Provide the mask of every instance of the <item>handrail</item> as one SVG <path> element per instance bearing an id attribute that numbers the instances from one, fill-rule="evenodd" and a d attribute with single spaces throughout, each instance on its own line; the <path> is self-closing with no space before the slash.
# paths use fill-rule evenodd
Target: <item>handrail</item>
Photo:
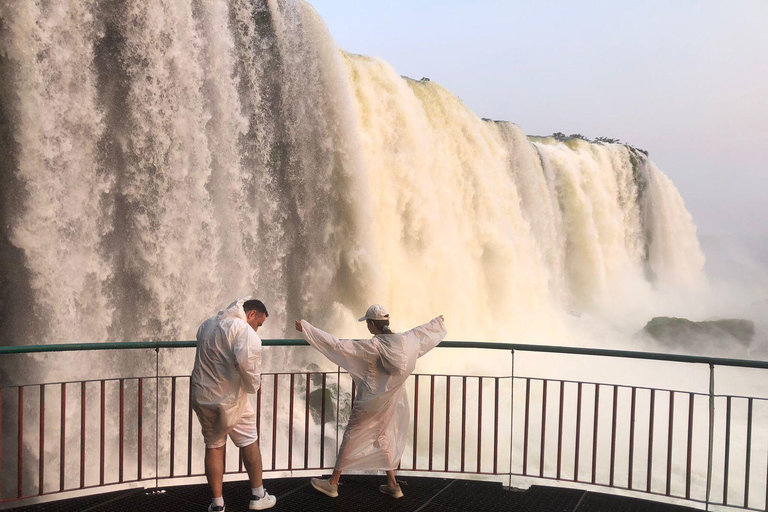
<path id="1" fill-rule="evenodd" d="M 484 349 L 527 352 L 626 358 L 631 359 L 664 361 L 762 369 L 768 369 L 768 361 L 760 361 L 687 355 L 575 347 L 569 347 L 481 341 L 442 341 L 439 346 L 443 348 Z M 195 341 L 156 341 L 154 342 L 115 342 L 95 343 L 47 344 L 0 347 L 0 355 L 74 351 L 111 350 L 191 348 L 197 346 Z M 301 339 L 266 339 L 262 340 L 263 346 L 310 346 L 307 342 Z"/>

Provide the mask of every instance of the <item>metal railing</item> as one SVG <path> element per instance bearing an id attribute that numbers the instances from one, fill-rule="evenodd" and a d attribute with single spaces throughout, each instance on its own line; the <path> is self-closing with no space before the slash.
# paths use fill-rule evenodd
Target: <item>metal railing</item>
<path id="1" fill-rule="evenodd" d="M 402 472 L 480 475 L 502 479 L 511 487 L 517 480 L 555 480 L 579 486 L 593 486 L 654 497 L 678 499 L 709 506 L 768 511 L 768 441 L 764 418 L 768 420 L 768 398 L 715 393 L 715 367 L 768 369 L 768 362 L 622 351 L 484 342 L 442 342 L 438 350 L 462 348 L 502 351 L 509 353 L 509 375 L 458 375 L 426 373 L 415 375 L 407 384 L 412 409 L 409 442 L 399 468 Z M 31 498 L 60 497 L 93 489 L 167 485 L 179 479 L 202 478 L 203 442 L 189 401 L 189 375 L 160 375 L 159 350 L 195 347 L 194 341 L 0 347 L 0 361 L 11 354 L 100 350 L 155 350 L 155 375 L 0 386 L 0 504 L 18 506 Z M 266 474 L 315 474 L 331 469 L 356 392 L 354 381 L 338 367 L 335 371 L 297 371 L 265 373 L 255 403 L 264 468 Z M 515 354 L 537 352 L 708 365 L 709 392 L 519 375 L 515 369 Z M 243 474 L 243 463 L 230 444 L 225 471 L 228 475 Z M 264 346 L 283 348 L 307 345 L 299 340 L 264 340 Z"/>

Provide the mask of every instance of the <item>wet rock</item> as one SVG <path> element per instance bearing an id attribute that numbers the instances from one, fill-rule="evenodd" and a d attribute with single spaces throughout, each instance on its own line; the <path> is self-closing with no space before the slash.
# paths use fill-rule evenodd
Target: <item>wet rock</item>
<path id="1" fill-rule="evenodd" d="M 674 345 L 683 345 L 688 346 L 705 342 L 720 341 L 724 343 L 730 343 L 734 340 L 746 346 L 751 342 L 755 334 L 755 325 L 753 321 L 744 319 L 722 319 L 706 321 L 693 321 L 684 318 L 666 317 L 655 317 L 644 326 L 643 331 L 657 340 Z"/>

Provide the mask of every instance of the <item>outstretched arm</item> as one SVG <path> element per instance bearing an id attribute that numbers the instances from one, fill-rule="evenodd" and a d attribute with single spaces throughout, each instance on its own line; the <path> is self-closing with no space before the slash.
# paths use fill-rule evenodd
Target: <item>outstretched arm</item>
<path id="1" fill-rule="evenodd" d="M 346 369 L 349 364 L 342 346 L 343 342 L 326 332 L 313 326 L 304 320 L 296 321 L 296 330 L 302 333 L 305 339 L 310 345 L 319 351 L 334 363 Z"/>
<path id="2" fill-rule="evenodd" d="M 444 339 L 447 334 L 447 330 L 444 323 L 444 317 L 441 315 L 429 322 L 413 329 L 407 332 L 415 337 L 420 345 L 419 350 L 418 357 L 422 356 L 440 343 Z"/>
<path id="3" fill-rule="evenodd" d="M 334 363 L 348 371 L 353 378 L 365 374 L 368 360 L 379 355 L 373 348 L 371 340 L 339 340 L 330 334 L 311 325 L 306 320 L 296 321 L 296 329 L 303 333 L 305 340 Z"/>

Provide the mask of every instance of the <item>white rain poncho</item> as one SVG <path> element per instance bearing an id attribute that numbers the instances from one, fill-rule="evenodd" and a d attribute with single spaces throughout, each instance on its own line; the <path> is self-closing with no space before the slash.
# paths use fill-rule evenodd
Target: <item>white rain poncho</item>
<path id="1" fill-rule="evenodd" d="M 194 368 L 191 375 L 191 395 L 192 405 L 200 420 L 206 445 L 209 445 L 227 435 L 239 421 L 248 402 L 247 394 L 256 393 L 260 386 L 260 374 L 262 343 L 260 338 L 246 320 L 243 304 L 252 297 L 244 297 L 236 301 L 215 316 L 208 319 L 200 326 L 197 335 L 197 347 Z"/>
<path id="2" fill-rule="evenodd" d="M 335 470 L 394 470 L 398 466 L 405 447 L 410 417 L 407 395 L 404 384 L 415 368 L 417 359 L 439 344 L 447 333 L 443 320 L 438 317 L 428 323 L 403 333 L 377 335 L 368 340 L 340 340 L 302 320 L 303 335 L 306 340 L 333 362 L 346 370 L 356 383 L 357 391 L 354 404 L 336 462 Z"/>

